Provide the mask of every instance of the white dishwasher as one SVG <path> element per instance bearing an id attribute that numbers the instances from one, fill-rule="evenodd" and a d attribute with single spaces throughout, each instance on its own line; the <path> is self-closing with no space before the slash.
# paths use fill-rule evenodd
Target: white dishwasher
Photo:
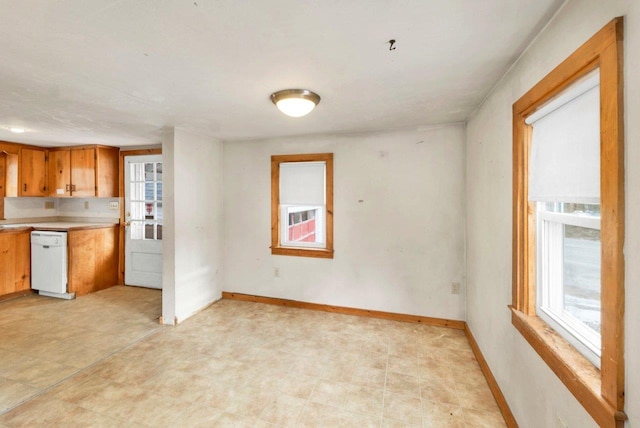
<path id="1" fill-rule="evenodd" d="M 71 294 L 67 293 L 67 232 L 32 231 L 31 236 L 31 288 L 38 291 L 40 295 L 69 299 L 75 298 L 75 293 Z"/>

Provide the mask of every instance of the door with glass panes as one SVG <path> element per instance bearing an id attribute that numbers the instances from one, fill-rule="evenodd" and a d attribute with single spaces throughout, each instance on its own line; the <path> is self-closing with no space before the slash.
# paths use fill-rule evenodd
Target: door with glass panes
<path id="1" fill-rule="evenodd" d="M 143 156 L 126 156 L 124 160 L 125 176 L 125 284 L 130 285 L 162 289 L 162 228 L 163 218 L 162 185 L 162 155 L 145 155 Z"/>

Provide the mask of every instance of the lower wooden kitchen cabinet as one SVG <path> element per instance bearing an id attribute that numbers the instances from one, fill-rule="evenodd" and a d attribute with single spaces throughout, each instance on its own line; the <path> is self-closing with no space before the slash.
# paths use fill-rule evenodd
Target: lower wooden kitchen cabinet
<path id="1" fill-rule="evenodd" d="M 19 294 L 22 292 L 29 292 L 31 284 L 30 253 L 30 232 L 31 228 L 14 229 L 0 231 L 0 297 L 5 296 Z"/>
<path id="2" fill-rule="evenodd" d="M 68 292 L 80 296 L 114 286 L 118 283 L 118 226 L 95 228 L 89 229 L 69 230 L 67 235 L 68 255 Z"/>

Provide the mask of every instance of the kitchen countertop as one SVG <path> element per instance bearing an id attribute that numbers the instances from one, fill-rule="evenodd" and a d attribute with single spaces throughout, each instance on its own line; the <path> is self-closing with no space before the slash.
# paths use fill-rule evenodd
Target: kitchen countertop
<path id="1" fill-rule="evenodd" d="M 31 223 L 9 224 L 0 226 L 0 232 L 9 232 L 11 231 L 16 232 L 26 230 L 30 228 L 42 231 L 62 231 L 64 232 L 74 230 L 82 230 L 103 228 L 107 228 L 117 226 L 115 223 L 103 222 L 67 222 L 62 221 L 58 222 L 54 221 L 55 222 L 39 222 Z"/>

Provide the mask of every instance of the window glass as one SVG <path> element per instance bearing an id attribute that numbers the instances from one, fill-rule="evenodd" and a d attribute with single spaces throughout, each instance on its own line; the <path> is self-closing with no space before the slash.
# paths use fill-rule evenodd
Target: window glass
<path id="1" fill-rule="evenodd" d="M 329 258 L 333 258 L 333 156 L 330 152 L 322 154 L 298 155 L 280 155 L 271 157 L 272 189 L 272 226 L 272 254 Z"/>
<path id="2" fill-rule="evenodd" d="M 131 226 L 129 229 L 130 233 L 130 238 L 134 240 L 162 240 L 162 222 L 163 218 L 162 209 L 162 163 L 130 163 L 130 212 L 129 214 Z"/>
<path id="3" fill-rule="evenodd" d="M 563 310 L 572 315 L 596 334 L 600 335 L 601 312 L 600 289 L 601 253 L 600 230 L 570 225 L 564 225 L 563 254 Z"/>

